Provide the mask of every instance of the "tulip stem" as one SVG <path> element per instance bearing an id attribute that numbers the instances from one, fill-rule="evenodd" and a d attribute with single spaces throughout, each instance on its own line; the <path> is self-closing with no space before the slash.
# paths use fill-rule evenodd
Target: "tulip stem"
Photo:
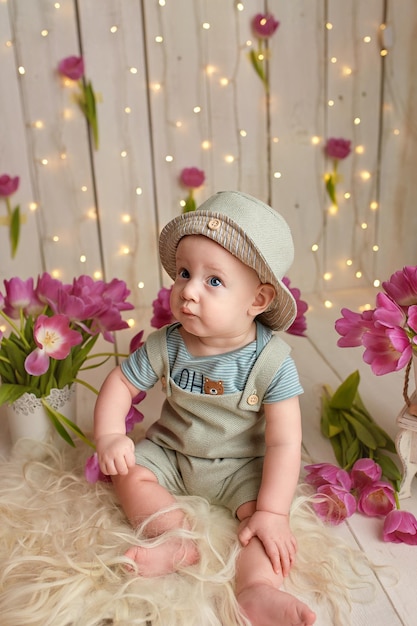
<path id="1" fill-rule="evenodd" d="M 11 206 L 10 199 L 11 198 L 7 197 L 5 199 L 7 211 L 7 213 L 10 220 L 12 215 L 12 210 Z"/>
<path id="2" fill-rule="evenodd" d="M 25 345 L 25 347 L 30 348 L 30 344 L 27 341 L 24 335 L 21 331 L 16 325 L 13 321 L 4 311 L 0 310 L 0 314 L 4 319 L 11 327 L 15 332 L 22 340 Z"/>
<path id="3" fill-rule="evenodd" d="M 76 383 L 78 383 L 82 385 L 91 391 L 98 396 L 99 391 L 91 385 L 85 381 L 84 381 L 81 379 L 75 378 L 73 382 Z"/>

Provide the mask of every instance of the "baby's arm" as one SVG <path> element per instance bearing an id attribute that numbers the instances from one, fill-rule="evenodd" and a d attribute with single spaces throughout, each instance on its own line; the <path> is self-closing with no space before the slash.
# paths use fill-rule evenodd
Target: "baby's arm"
<path id="1" fill-rule="evenodd" d="M 258 494 L 256 511 L 241 530 L 239 536 L 242 545 L 246 545 L 252 537 L 257 536 L 262 543 L 275 571 L 287 575 L 294 560 L 296 549 L 296 541 L 290 529 L 289 522 L 289 514 L 300 471 L 301 453 L 301 419 L 298 396 L 283 401 L 265 405 L 266 430 L 265 435 L 266 449 L 261 486 Z"/>
<path id="2" fill-rule="evenodd" d="M 125 418 L 131 406 L 132 398 L 140 392 L 125 377 L 120 367 L 116 367 L 106 378 L 100 390 L 96 403 L 94 413 L 94 435 L 100 468 L 102 472 L 108 475 L 127 474 L 129 468 L 135 466 L 134 447 L 133 441 L 126 434 Z"/>

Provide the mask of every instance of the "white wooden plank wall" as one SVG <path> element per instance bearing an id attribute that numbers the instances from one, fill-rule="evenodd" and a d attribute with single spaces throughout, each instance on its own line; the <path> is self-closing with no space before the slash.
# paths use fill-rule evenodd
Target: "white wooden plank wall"
<path id="1" fill-rule="evenodd" d="M 290 276 L 293 286 L 323 295 L 335 288 L 365 287 L 417 259 L 414 237 L 417 228 L 415 163 L 417 155 L 416 126 L 417 6 L 414 0 L 289 1 L 159 0 L 0 0 L 0 174 L 20 175 L 20 186 L 12 201 L 20 203 L 26 216 L 17 257 L 10 259 L 7 227 L 0 225 L 0 280 L 17 275 L 25 278 L 46 270 L 68 281 L 82 272 L 109 280 L 114 277 L 126 280 L 137 308 L 149 306 L 163 281 L 157 255 L 157 236 L 162 224 L 179 213 L 186 193 L 177 182 L 182 167 L 197 166 L 206 172 L 206 184 L 195 193 L 199 203 L 219 189 L 237 188 L 271 202 L 286 217 L 293 230 L 297 255 Z M 72 90 L 57 74 L 56 67 L 62 57 L 83 54 L 87 73 L 98 96 L 100 149 L 92 150 L 85 121 L 74 100 Z M 252 16 L 268 10 L 282 23 L 270 41 L 270 100 L 248 59 Z M 324 188 L 323 175 L 330 167 L 322 149 L 329 136 L 352 139 L 353 153 L 340 164 L 339 211 L 333 215 Z M 386 44 L 389 54 L 381 57 L 381 47 Z M 0 199 L 0 221 L 6 214 Z"/>

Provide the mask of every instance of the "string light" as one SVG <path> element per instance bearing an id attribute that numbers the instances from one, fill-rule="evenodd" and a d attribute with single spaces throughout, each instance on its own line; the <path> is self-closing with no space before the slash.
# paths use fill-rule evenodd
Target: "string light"
<path id="1" fill-rule="evenodd" d="M 369 239 L 374 240 L 374 234 L 370 232 L 366 236 L 362 245 L 355 240 L 350 251 L 342 256 L 337 266 L 359 279 L 363 277 L 362 270 L 358 270 L 357 250 L 363 251 L 365 245 L 375 253 L 379 251 L 379 245 L 375 242 L 369 245 Z M 350 191 L 341 192 L 341 197 L 347 201 L 353 196 L 353 202 L 349 203 L 340 202 L 340 215 L 346 209 L 358 211 L 357 207 L 366 206 L 366 202 L 358 202 L 355 196 L 361 182 L 366 184 L 372 177 L 371 172 L 364 169 L 360 170 L 355 166 Z M 367 45 L 378 36 L 380 54 L 386 57 L 392 45 L 392 32 L 389 26 L 382 24 L 375 35 L 367 34 L 360 40 Z M 203 70 L 208 81 L 211 76 L 221 87 L 235 89 L 235 76 L 228 77 L 222 67 L 207 63 Z M 327 61 L 336 66 L 333 74 L 339 76 L 338 80 L 349 79 L 357 70 L 339 60 L 330 53 Z M 180 112 L 184 120 L 169 121 L 170 132 L 185 133 L 190 126 L 190 111 Z M 372 231 L 374 219 L 367 222 L 367 216 L 355 214 L 353 222 L 355 239 L 360 231 Z M 64 161 L 68 158 L 66 151 L 61 149 L 56 156 L 52 155 L 37 160 L 42 166 L 55 168 L 61 165 L 57 160 Z M 321 250 L 322 240 L 326 235 L 328 220 L 322 227 L 322 231 L 317 238 L 320 243 L 311 244 L 311 252 L 316 253 Z M 148 89 L 155 94 L 162 92 L 165 85 L 155 81 L 149 83 Z M 326 282 L 338 277 L 336 272 L 328 271 L 324 272 L 319 268 L 318 272 Z M 205 151 L 213 149 L 211 138 L 206 138 L 200 142 L 200 150 Z M 368 146 L 360 143 L 352 148 L 357 156 L 365 154 Z M 311 145 L 319 148 L 323 141 L 323 137 L 313 134 L 310 139 Z M 74 116 L 74 109 L 63 109 L 62 116 L 63 120 L 71 120 Z M 331 204 L 324 213 L 337 219 L 338 208 Z M 132 216 L 127 213 L 120 213 L 120 222 L 127 225 L 132 222 Z M 46 128 L 43 120 L 36 120 L 30 125 L 35 129 L 40 131 Z M 223 157 L 226 164 L 234 164 L 239 158 L 230 153 Z M 97 219 L 97 209 L 93 207 L 87 211 L 84 207 L 85 215 L 91 219 Z M 376 199 L 368 203 L 368 210 L 375 212 L 380 207 Z M 131 247 L 122 244 L 120 254 L 126 256 L 132 254 Z M 340 94 L 338 98 L 329 98 L 327 102 L 328 107 L 335 107 L 337 102 L 343 98 Z M 177 156 L 176 151 L 165 156 L 166 163 L 173 163 Z M 278 180 L 284 175 L 272 167 L 271 172 L 273 179 Z M 153 37 L 156 44 L 165 45 L 164 37 L 160 34 Z M 134 76 L 140 72 L 136 66 L 128 66 L 126 70 Z M 326 31 L 336 31 L 336 27 L 329 21 L 325 23 Z M 38 36 L 45 38 L 50 34 L 47 28 L 38 31 Z M 243 138 L 247 137 L 247 130 L 236 128 L 236 133 Z M 130 153 L 126 150 L 119 150 L 120 158 L 130 158 Z M 191 108 L 194 114 L 200 114 L 203 110 L 199 104 Z M 205 21 L 201 23 L 201 29 L 209 31 L 211 27 L 209 22 Z M 116 34 L 120 27 L 114 23 L 109 29 L 111 34 Z M 236 2 L 235 7 L 238 12 L 245 9 L 243 2 Z M 38 209 L 38 204 L 34 202 L 27 205 L 32 212 Z M 134 193 L 140 197 L 144 190 L 138 186 L 134 188 Z M 64 245 L 57 234 L 51 240 L 56 244 Z M 27 72 L 21 64 L 18 68 L 19 75 L 23 76 Z M 392 109 L 390 103 L 382 103 L 386 113 Z M 362 119 L 358 116 L 353 119 L 353 124 L 358 127 Z M 128 115 L 133 111 L 127 104 L 122 110 Z M 83 254 L 78 258 L 81 263 L 87 263 L 87 256 Z M 391 131 L 394 136 L 400 135 L 400 128 L 393 128 Z M 324 258 L 316 261 L 325 267 L 329 266 Z M 361 110 L 364 126 L 370 121 Z M 166 0 L 158 0 L 160 8 L 166 7 Z M 276 145 L 279 141 L 279 137 L 272 137 L 271 142 Z M 13 44 L 12 40 L 5 42 L 6 47 L 11 48 Z M 137 283 L 138 290 L 144 288 L 143 281 Z M 246 46 L 253 46 L 253 40 L 247 39 Z M 57 1 L 53 6 L 57 9 L 61 8 L 61 4 Z M 324 305 L 328 307 L 334 306 L 328 299 Z M 56 276 L 61 276 L 61 270 L 55 269 Z M 87 192 L 87 186 L 83 185 L 80 190 Z M 168 141 L 167 145 L 171 147 L 176 143 Z M 326 246 L 323 246 L 323 255 L 326 255 Z M 379 282 L 375 279 L 373 283 L 376 287 Z M 349 254 L 353 256 L 344 260 Z M 337 36 L 334 32 L 332 39 Z M 355 163 L 361 162 L 358 158 Z M 72 81 L 67 81 L 72 85 Z"/>

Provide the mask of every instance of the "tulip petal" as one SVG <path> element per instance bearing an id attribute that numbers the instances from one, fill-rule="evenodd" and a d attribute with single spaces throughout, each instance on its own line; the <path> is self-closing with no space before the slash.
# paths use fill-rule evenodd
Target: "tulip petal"
<path id="1" fill-rule="evenodd" d="M 31 375 L 36 376 L 40 376 L 45 373 L 48 369 L 50 360 L 48 355 L 43 349 L 37 348 L 27 356 L 24 363 L 25 370 Z"/>

